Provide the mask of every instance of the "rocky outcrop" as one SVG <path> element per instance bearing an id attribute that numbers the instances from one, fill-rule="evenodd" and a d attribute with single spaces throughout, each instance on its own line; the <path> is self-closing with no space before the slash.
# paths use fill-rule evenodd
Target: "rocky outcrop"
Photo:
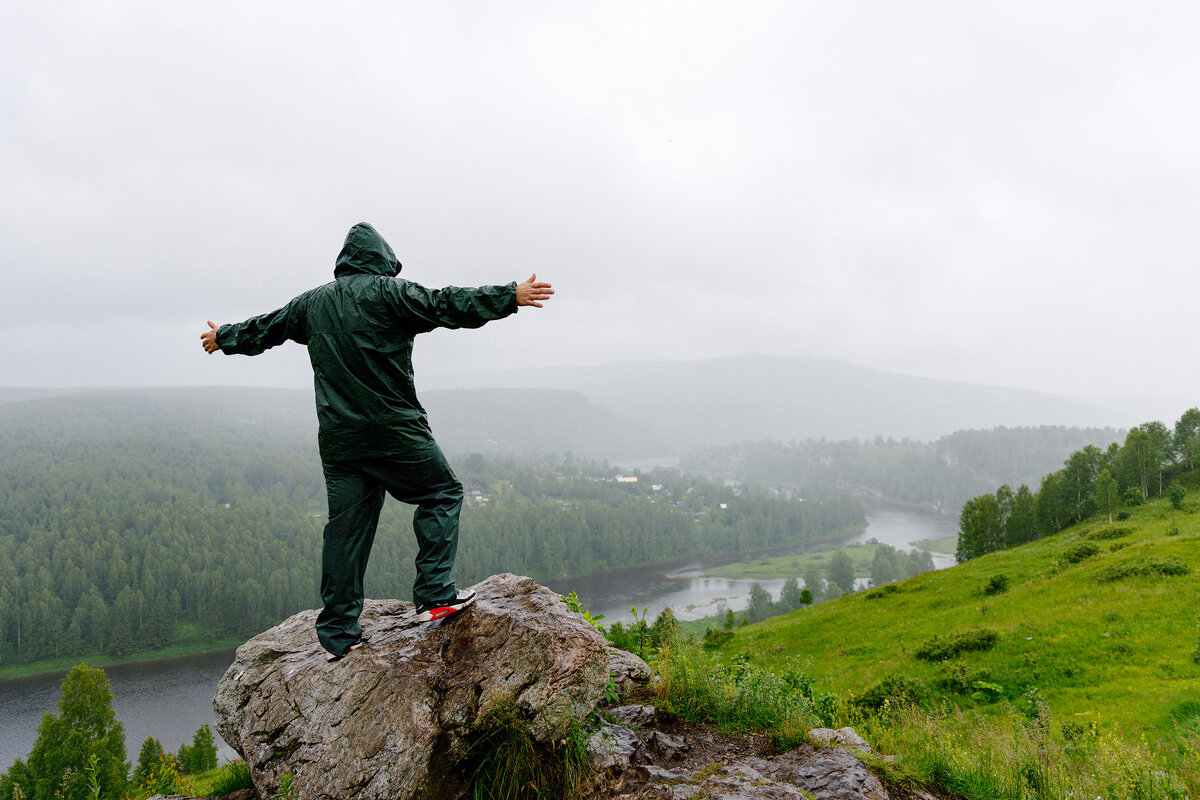
<path id="1" fill-rule="evenodd" d="M 271 797 L 284 773 L 290 775 L 298 797 L 316 798 L 452 798 L 463 789 L 453 781 L 452 757 L 466 749 L 472 726 L 489 706 L 510 702 L 519 710 L 534 740 L 556 741 L 594 709 L 607 684 L 610 657 L 602 637 L 553 593 L 528 578 L 504 574 L 476 584 L 477 602 L 471 607 L 438 623 L 416 623 L 411 603 L 396 600 L 368 601 L 361 619 L 368 643 L 337 662 L 329 662 L 314 633 L 316 611 L 302 612 L 244 644 L 218 686 L 214 702 L 220 735 L 245 758 L 260 797 Z"/>
<path id="2" fill-rule="evenodd" d="M 644 706 L 625 706 L 605 713 L 608 717 L 641 719 L 641 724 L 628 725 L 607 721 L 588 743 L 597 773 L 585 800 L 772 800 L 893 800 L 881 782 L 858 757 L 871 749 L 850 727 L 837 730 L 815 729 L 808 735 L 816 744 L 804 744 L 782 753 L 771 747 L 767 737 L 760 735 L 723 736 L 704 726 L 691 726 L 646 715 L 654 709 Z M 916 793 L 912 797 L 935 800 L 928 795 Z"/>
<path id="3" fill-rule="evenodd" d="M 412 605 L 401 601 L 369 601 L 361 618 L 368 643 L 337 662 L 330 662 L 314 636 L 315 611 L 303 612 L 244 644 L 219 684 L 214 702 L 221 736 L 245 758 L 259 798 L 274 797 L 283 776 L 290 775 L 293 796 L 314 800 L 325 798 L 449 800 L 465 797 L 468 788 L 454 761 L 467 751 L 488 708 L 515 709 L 532 738 L 552 746 L 605 699 L 633 694 L 641 701 L 603 708 L 588 721 L 588 748 L 595 771 L 580 789 L 579 800 L 734 800 L 749 799 L 890 800 L 887 790 L 860 759 L 871 747 L 851 729 L 809 731 L 809 743 L 780 754 L 765 734 L 722 735 L 708 726 L 686 724 L 644 703 L 652 673 L 642 659 L 606 645 L 598 633 L 554 594 L 529 579 L 505 574 L 478 583 L 476 605 L 439 623 L 415 623 Z"/>

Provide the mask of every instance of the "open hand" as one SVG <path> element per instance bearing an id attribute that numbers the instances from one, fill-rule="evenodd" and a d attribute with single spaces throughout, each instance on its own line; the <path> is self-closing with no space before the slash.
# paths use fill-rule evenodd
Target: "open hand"
<path id="1" fill-rule="evenodd" d="M 554 292 L 549 282 L 536 282 L 536 274 L 533 274 L 524 282 L 517 285 L 516 290 L 517 306 L 527 306 L 542 307 L 542 301 L 547 300 Z"/>
<path id="2" fill-rule="evenodd" d="M 218 328 L 210 319 L 207 323 L 211 329 L 201 334 L 201 338 L 202 346 L 206 352 L 210 354 L 220 349 L 216 341 L 216 337 Z"/>

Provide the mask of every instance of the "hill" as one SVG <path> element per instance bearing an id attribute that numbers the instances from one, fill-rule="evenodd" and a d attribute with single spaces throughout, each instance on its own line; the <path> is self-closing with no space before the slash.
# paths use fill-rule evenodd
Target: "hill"
<path id="1" fill-rule="evenodd" d="M 472 374 L 471 378 L 434 377 L 432 384 L 448 388 L 482 387 L 521 387 L 579 391 L 599 406 L 617 411 L 654 431 L 680 452 L 689 448 L 753 440 L 852 439 L 880 436 L 930 441 L 959 429 L 1049 425 L 1094 426 L 1127 426 L 1142 421 L 1128 413 L 1092 403 L 1030 391 L 922 378 L 878 371 L 831 360 L 754 355 L 685 362 L 645 362 Z"/>
<path id="2" fill-rule="evenodd" d="M 200 436 L 225 440 L 244 437 L 248 433 L 309 443 L 315 454 L 316 418 L 311 390 L 244 387 L 178 387 L 47 389 L 0 388 L 0 424 L 38 427 L 63 426 L 66 432 L 78 426 L 111 426 L 116 420 L 146 428 L 162 424 Z M 595 405 L 579 392 L 550 389 L 502 389 L 431 390 L 420 394 L 439 442 L 449 454 L 481 453 L 526 456 L 572 452 L 584 458 L 615 451 L 632 458 L 659 455 L 667 445 L 651 428 Z"/>
<path id="3" fill-rule="evenodd" d="M 864 698 L 898 693 L 944 699 L 987 715 L 1021 707 L 1035 713 L 1043 702 L 1067 737 L 1096 723 L 1128 736 L 1169 743 L 1184 735 L 1200 733 L 1200 654 L 1196 599 L 1200 592 L 1200 500 L 1193 492 L 1178 512 L 1162 499 L 1136 509 L 1127 520 L 1111 525 L 1097 517 L 1040 540 L 970 560 L 959 566 L 849 596 L 745 628 L 724 648 L 725 655 L 747 654 L 754 663 L 780 670 L 797 653 L 810 661 L 809 671 L 819 685 L 836 693 Z M 954 652 L 953 642 L 980 642 L 995 637 L 986 649 Z"/>

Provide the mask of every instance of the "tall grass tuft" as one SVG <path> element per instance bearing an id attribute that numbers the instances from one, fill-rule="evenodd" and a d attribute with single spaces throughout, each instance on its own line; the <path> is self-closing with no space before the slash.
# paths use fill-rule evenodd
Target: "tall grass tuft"
<path id="1" fill-rule="evenodd" d="M 776 745 L 786 749 L 801 743 L 810 728 L 828 723 L 838 715 L 837 703 L 831 696 L 816 694 L 812 680 L 801 666 L 792 661 L 782 674 L 777 675 L 740 659 L 727 667 L 692 642 L 677 642 L 674 647 L 660 650 L 656 664 L 659 680 L 655 689 L 660 707 L 689 721 L 712 722 L 727 731 L 761 730 L 770 732 Z"/>
<path id="2" fill-rule="evenodd" d="M 472 743 L 455 765 L 468 774 L 473 800 L 563 800 L 575 796 L 590 771 L 590 763 L 586 748 L 586 734 L 576 725 L 561 741 L 548 744 L 537 743 L 529 734 L 526 722 L 512 698 L 505 696 L 488 707 L 473 726 Z"/>
<path id="3" fill-rule="evenodd" d="M 230 763 L 221 768 L 213 778 L 205 795 L 209 797 L 222 797 L 242 789 L 254 788 L 248 766 L 244 760 L 239 760 Z"/>

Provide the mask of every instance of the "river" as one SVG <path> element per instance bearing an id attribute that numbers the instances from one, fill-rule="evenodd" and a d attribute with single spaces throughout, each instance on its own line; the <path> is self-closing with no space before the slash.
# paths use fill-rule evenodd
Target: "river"
<path id="1" fill-rule="evenodd" d="M 150 735 L 158 739 L 167 750 L 177 751 L 202 724 L 209 724 L 217 735 L 211 703 L 217 682 L 234 658 L 232 650 L 208 654 L 106 667 L 114 698 L 114 712 L 125 728 L 126 747 L 131 763 L 135 763 L 143 741 Z M 684 561 L 667 569 L 645 568 L 550 583 L 549 587 L 563 594 L 575 590 L 593 613 L 603 613 L 608 621 L 631 620 L 630 607 L 648 608 L 651 621 L 668 604 L 681 619 L 696 619 L 717 613 L 718 607 L 740 610 L 748 606 L 751 581 L 703 577 L 704 567 L 729 562 L 728 558 Z M 56 713 L 62 674 L 0 681 L 0 770 L 6 771 L 16 758 L 24 758 L 32 747 L 43 713 Z M 866 531 L 821 545 L 820 549 L 875 540 L 909 550 L 915 541 L 956 535 L 956 526 L 952 520 L 903 510 L 883 509 L 870 512 Z M 777 599 L 784 579 L 757 581 Z M 237 755 L 217 736 L 221 763 Z M 935 564 L 939 569 L 953 564 L 953 556 L 935 553 Z"/>
<path id="2" fill-rule="evenodd" d="M 651 621 L 668 605 L 680 620 L 694 620 L 715 615 L 725 608 L 740 611 L 748 608 L 752 584 L 758 583 L 777 600 L 786 579 L 731 579 L 703 575 L 705 567 L 731 563 L 728 556 L 694 559 L 664 567 L 633 568 L 612 573 L 548 582 L 549 587 L 564 594 L 574 590 L 592 614 L 603 614 L 606 622 L 629 622 L 633 620 L 632 608 L 647 609 L 646 617 Z M 790 552 L 812 552 L 874 540 L 904 550 L 911 550 L 915 541 L 957 536 L 957 524 L 949 518 L 887 507 L 874 510 L 868 515 L 868 527 L 864 531 L 829 541 L 799 547 Z M 948 553 L 932 553 L 935 567 L 941 569 L 954 565 L 955 557 Z M 866 579 L 859 579 L 859 589 L 866 585 Z"/>

